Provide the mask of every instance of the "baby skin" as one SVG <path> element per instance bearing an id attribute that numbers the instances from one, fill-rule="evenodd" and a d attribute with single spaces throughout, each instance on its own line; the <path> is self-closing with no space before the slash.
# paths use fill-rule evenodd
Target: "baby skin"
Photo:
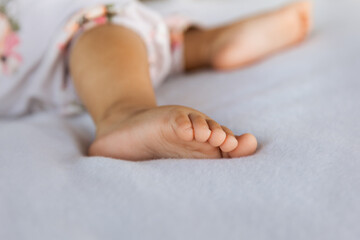
<path id="1" fill-rule="evenodd" d="M 86 31 L 77 42 L 72 52 L 70 63 L 71 72 L 77 92 L 91 115 L 96 125 L 96 138 L 89 149 L 89 156 L 101 156 L 134 161 L 164 158 L 237 158 L 254 154 L 257 147 L 257 139 L 249 133 L 238 136 L 226 127 L 221 125 L 206 115 L 194 109 L 182 106 L 157 106 L 154 93 L 150 79 L 146 48 L 141 38 L 131 30 L 124 27 L 108 24 Z M 311 6 L 309 2 L 304 1 L 291 4 L 280 9 L 233 23 L 225 26 L 206 30 L 191 30 L 185 33 L 184 63 L 187 71 L 208 67 L 218 70 L 229 70 L 243 67 L 265 58 L 273 53 L 303 41 L 310 30 L 310 18 Z"/>

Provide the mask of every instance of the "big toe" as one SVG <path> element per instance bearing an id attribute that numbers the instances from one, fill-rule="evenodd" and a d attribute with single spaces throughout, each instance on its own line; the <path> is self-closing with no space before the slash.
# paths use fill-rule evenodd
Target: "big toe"
<path id="1" fill-rule="evenodd" d="M 247 133 L 236 137 L 238 141 L 238 145 L 235 150 L 231 151 L 229 154 L 229 155 L 231 158 L 235 158 L 247 156 L 251 155 L 255 153 L 257 148 L 257 141 L 254 135 Z"/>

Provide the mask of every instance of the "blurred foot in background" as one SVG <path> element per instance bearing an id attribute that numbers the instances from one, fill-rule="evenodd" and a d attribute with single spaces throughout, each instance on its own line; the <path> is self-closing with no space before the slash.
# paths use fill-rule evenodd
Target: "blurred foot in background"
<path id="1" fill-rule="evenodd" d="M 185 34 L 185 65 L 187 70 L 192 70 L 204 67 L 212 67 L 218 70 L 230 70 L 240 68 L 254 63 L 278 51 L 302 42 L 308 34 L 311 27 L 311 5 L 310 1 L 301 1 L 286 6 L 280 9 L 270 12 L 244 19 L 228 25 L 212 29 L 204 30 L 200 29 L 190 30 Z"/>

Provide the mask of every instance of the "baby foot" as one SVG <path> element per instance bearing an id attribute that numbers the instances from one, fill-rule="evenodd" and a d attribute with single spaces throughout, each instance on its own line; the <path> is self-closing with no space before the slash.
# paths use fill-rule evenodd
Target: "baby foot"
<path id="1" fill-rule="evenodd" d="M 278 10 L 251 18 L 217 29 L 213 33 L 213 41 L 210 55 L 212 67 L 221 70 L 229 70 L 245 66 L 255 62 L 277 51 L 298 43 L 304 40 L 309 31 L 311 24 L 311 3 L 308 1 L 293 3 Z"/>
<path id="2" fill-rule="evenodd" d="M 180 106 L 163 106 L 139 111 L 124 120 L 118 122 L 115 115 L 99 124 L 96 139 L 89 149 L 89 156 L 102 156 L 127 160 L 146 160 L 164 158 L 222 158 L 235 158 L 250 155 L 256 151 L 257 143 L 256 138 L 250 134 L 244 134 L 240 136 L 234 136 L 231 130 L 219 124 L 202 113 L 193 109 Z"/>

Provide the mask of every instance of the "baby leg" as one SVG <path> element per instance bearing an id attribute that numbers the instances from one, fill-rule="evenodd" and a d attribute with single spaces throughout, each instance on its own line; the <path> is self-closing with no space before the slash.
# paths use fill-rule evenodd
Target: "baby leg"
<path id="1" fill-rule="evenodd" d="M 185 61 L 187 70 L 191 70 L 203 67 L 211 67 L 221 70 L 229 70 L 243 67 L 258 61 L 280 50 L 298 43 L 304 40 L 309 31 L 311 23 L 311 5 L 309 1 L 304 1 L 291 4 L 277 10 L 255 16 L 223 26 L 217 28 L 205 30 L 190 30 L 185 35 Z"/>
<path id="2" fill-rule="evenodd" d="M 90 30 L 84 33 L 76 43 L 71 54 L 70 64 L 71 72 L 77 92 L 91 115 L 96 125 L 96 138 L 89 150 L 90 156 L 102 156 L 128 160 L 144 160 L 162 158 L 205 158 L 238 157 L 249 155 L 255 152 L 257 143 L 255 137 L 250 134 L 235 136 L 230 130 L 216 122 L 204 114 L 193 109 L 181 106 L 166 106 L 158 107 L 150 80 L 147 53 L 145 45 L 140 37 L 131 30 L 120 26 L 108 24 Z"/>

